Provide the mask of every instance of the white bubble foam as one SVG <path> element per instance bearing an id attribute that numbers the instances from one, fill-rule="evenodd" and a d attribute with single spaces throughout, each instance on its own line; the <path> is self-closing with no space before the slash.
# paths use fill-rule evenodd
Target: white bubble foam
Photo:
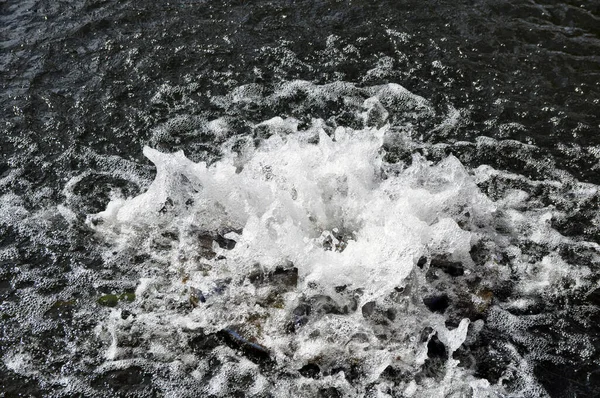
<path id="1" fill-rule="evenodd" d="M 119 261 L 118 252 L 136 251 L 151 255 L 151 259 L 137 266 L 143 274 L 136 291 L 136 319 L 124 321 L 115 312 L 97 333 L 107 346 L 106 357 L 116 362 L 129 351 L 119 351 L 128 329 L 134 327 L 144 343 L 136 352 L 145 352 L 179 372 L 184 363 L 198 364 L 190 377 L 207 382 L 204 392 L 224 396 L 232 392 L 231 375 L 252 375 L 255 381 L 248 389 L 257 396 L 269 389 L 281 396 L 316 393 L 320 388 L 334 387 L 350 396 L 361 396 L 367 383 L 375 383 L 379 396 L 444 396 L 459 394 L 485 397 L 503 393 L 504 386 L 474 377 L 451 355 L 462 346 L 473 343 L 486 322 L 452 318 L 457 328 L 447 327 L 448 316 L 425 307 L 422 297 L 444 293 L 452 300 L 469 299 L 476 312 L 490 311 L 489 319 L 499 330 L 525 332 L 526 326 L 516 317 L 495 307 L 491 289 L 497 281 L 507 281 L 515 271 L 520 277 L 515 286 L 524 297 L 513 301 L 505 308 L 527 308 L 532 302 L 527 295 L 542 295 L 566 281 L 577 288 L 590 288 L 589 269 L 571 267 L 555 253 L 560 245 L 574 243 L 554 229 L 550 222 L 558 210 L 532 202 L 532 196 L 525 189 L 510 189 L 495 202 L 478 188 L 498 176 L 527 185 L 560 188 L 563 182 L 536 182 L 486 166 L 470 170 L 451 154 L 436 164 L 415 153 L 410 162 L 391 165 L 384 162 L 383 142 L 411 143 L 410 126 L 395 125 L 398 113 L 414 118 L 431 117 L 433 110 L 428 101 L 395 84 L 360 89 L 344 82 L 321 86 L 303 81 L 286 82 L 272 94 L 259 85 L 240 86 L 228 95 L 212 98 L 216 105 L 277 104 L 303 91 L 309 103 L 340 99 L 363 121 L 363 128 L 327 127 L 325 120 L 315 119 L 305 128 L 296 118 L 279 116 L 253 125 L 262 138 L 255 147 L 252 138 L 232 138 L 222 146 L 223 157 L 216 163 L 192 162 L 182 151 L 170 154 L 146 147 L 143 154 L 156 165 L 157 175 L 145 192 L 133 198 L 114 197 L 105 210 L 89 218 L 89 225 L 113 245 L 104 255 L 106 262 Z M 224 333 L 236 344 L 268 351 L 278 370 L 295 371 L 307 365 L 317 365 L 322 378 L 271 381 L 247 358 L 232 368 L 232 348 L 221 345 L 210 352 L 223 363 L 217 370 L 207 368 L 206 358 L 185 348 L 189 335 Z M 387 368 L 398 369 L 413 377 L 429 362 L 428 343 L 435 334 L 448 353 L 438 376 L 430 375 L 413 380 L 392 383 L 381 378 Z M 232 134 L 225 119 L 215 119 L 205 128 L 225 138 Z M 552 252 L 536 260 L 524 250 L 522 242 L 539 245 Z M 522 382 L 533 375 L 528 359 L 515 355 Z M 277 286 L 274 275 L 297 269 L 297 279 Z M 458 124 L 460 112 L 453 110 L 436 132 Z M 491 254 L 478 262 L 473 259 L 472 249 L 479 243 Z M 351 382 L 351 362 L 361 367 L 361 385 Z M 471 281 L 481 280 L 480 287 L 448 277 L 453 271 Z M 495 140 L 479 137 L 474 147 L 499 145 Z M 504 141 L 505 147 L 524 145 Z M 540 391 L 538 384 L 527 391 Z M 448 270 L 455 263 L 460 269 Z"/>

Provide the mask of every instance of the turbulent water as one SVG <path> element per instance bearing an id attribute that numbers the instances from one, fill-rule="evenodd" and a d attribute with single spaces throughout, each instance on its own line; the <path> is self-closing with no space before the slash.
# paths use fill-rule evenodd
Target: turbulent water
<path id="1" fill-rule="evenodd" d="M 168 3 L 139 1 L 5 1 L 0 3 L 2 118 L 0 178 L 0 396 L 253 397 L 593 397 L 600 395 L 600 117 L 600 9 L 596 1 L 508 1 L 446 2 L 422 1 L 281 1 L 176 1 Z"/>

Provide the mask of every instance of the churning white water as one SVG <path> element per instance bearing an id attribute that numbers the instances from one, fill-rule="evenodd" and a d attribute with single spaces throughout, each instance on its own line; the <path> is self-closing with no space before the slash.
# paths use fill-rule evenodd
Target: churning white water
<path id="1" fill-rule="evenodd" d="M 224 140 L 221 159 L 210 164 L 188 160 L 183 152 L 168 154 L 146 147 L 143 154 L 157 167 L 154 182 L 140 196 L 125 198 L 116 194 L 104 211 L 88 217 L 88 223 L 107 244 L 104 263 L 127 267 L 128 256 L 142 256 L 135 266 L 141 276 L 135 291 L 96 326 L 97 337 L 104 346 L 105 361 L 99 371 L 137 366 L 153 369 L 171 382 L 167 396 L 231 396 L 241 391 L 248 396 L 298 397 L 328 393 L 340 396 L 468 396 L 481 397 L 508 396 L 503 380 L 512 379 L 512 396 L 544 395 L 543 390 L 536 384 L 527 358 L 508 345 L 505 351 L 514 353 L 511 364 L 495 384 L 479 377 L 457 352 L 475 341 L 487 321 L 509 334 L 524 328 L 523 321 L 506 312 L 508 307 L 526 307 L 533 298 L 559 293 L 566 280 L 571 288 L 591 289 L 586 267 L 572 268 L 555 253 L 560 244 L 580 245 L 583 251 L 594 244 L 570 241 L 551 228 L 549 220 L 557 210 L 531 201 L 525 190 L 509 189 L 495 201 L 479 190 L 482 183 L 500 177 L 526 185 L 542 184 L 559 187 L 564 182 L 537 182 L 482 166 L 469 170 L 452 154 L 435 163 L 415 152 L 410 161 L 387 163 L 383 145 L 390 142 L 411 149 L 421 132 L 414 130 L 413 121 L 433 115 L 427 101 L 394 84 L 360 89 L 346 82 L 323 86 L 297 81 L 282 85 L 275 93 L 264 95 L 258 85 L 243 86 L 213 101 L 236 105 L 285 101 L 302 90 L 304 103 L 340 99 L 363 127 L 333 126 L 318 118 L 304 125 L 295 119 L 278 117 L 255 124 L 253 136 L 239 137 L 230 131 L 225 117 L 208 122 L 204 129 Z M 493 290 L 507 280 L 516 280 L 516 298 L 500 305 L 495 300 Z M 518 245 L 525 240 L 549 248 L 549 253 L 533 261 Z M 457 122 L 458 112 L 454 110 L 435 129 L 443 129 Z M 27 358 L 13 355 L 4 359 L 12 369 L 23 365 Z M 570 181 L 574 190 L 583 195 L 598 188 Z"/>

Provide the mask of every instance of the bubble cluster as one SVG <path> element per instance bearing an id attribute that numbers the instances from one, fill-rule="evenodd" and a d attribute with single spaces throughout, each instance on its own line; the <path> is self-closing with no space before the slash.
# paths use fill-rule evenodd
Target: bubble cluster
<path id="1" fill-rule="evenodd" d="M 522 355 L 510 341 L 489 341 L 492 330 L 508 334 L 523 331 L 523 344 L 532 345 L 534 337 L 527 335 L 529 322 L 509 313 L 514 307 L 528 308 L 537 297 L 562 297 L 575 289 L 590 289 L 592 273 L 585 267 L 571 266 L 561 260 L 557 250 L 564 245 L 582 245 L 596 251 L 594 243 L 577 243 L 557 232 L 549 221 L 561 212 L 534 202 L 525 190 L 513 188 L 491 198 L 481 189 L 497 178 L 520 179 L 524 184 L 562 188 L 563 182 L 536 182 L 484 166 L 469 170 L 452 154 L 434 162 L 415 152 L 409 162 L 388 162 L 385 143 L 401 143 L 406 148 L 420 145 L 407 133 L 412 121 L 432 113 L 427 101 L 394 84 L 362 90 L 371 94 L 359 104 L 348 102 L 361 126 L 330 128 L 322 118 L 301 125 L 297 119 L 278 117 L 255 124 L 257 139 L 235 136 L 224 142 L 222 158 L 212 164 L 192 162 L 181 152 L 166 154 L 147 147 L 143 152 L 157 167 L 156 179 L 141 196 L 111 200 L 105 210 L 88 218 L 89 225 L 111 245 L 104 255 L 106 264 L 121 264 L 127 256 L 143 253 L 147 259 L 134 266 L 144 275 L 135 291 L 135 300 L 125 313 L 119 309 L 97 327 L 97 334 L 106 346 L 106 367 L 143 362 L 144 366 L 163 367 L 210 396 L 230 396 L 241 391 L 251 395 L 296 396 L 445 396 L 449 395 L 498 396 L 507 393 L 544 394 L 534 378 L 532 354 Z M 280 101 L 302 87 L 309 103 L 357 93 L 351 83 L 322 87 L 294 81 L 268 97 L 266 101 Z M 231 94 L 214 100 L 238 106 L 266 100 L 259 86 L 236 88 Z M 593 351 L 591 342 L 579 339 L 579 345 Z M 224 127 L 217 119 L 211 125 Z"/>

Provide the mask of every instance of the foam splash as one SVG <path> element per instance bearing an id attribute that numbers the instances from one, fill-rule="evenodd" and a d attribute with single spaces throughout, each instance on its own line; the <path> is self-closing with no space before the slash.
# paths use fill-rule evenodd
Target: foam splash
<path id="1" fill-rule="evenodd" d="M 590 270 L 555 266 L 560 258 L 551 253 L 533 263 L 518 246 L 524 240 L 553 249 L 564 243 L 575 244 L 548 225 L 553 209 L 528 208 L 528 194 L 514 189 L 495 202 L 478 188 L 499 174 L 486 165 L 470 171 L 452 154 L 436 164 L 415 153 L 409 164 L 384 162 L 384 143 L 410 141 L 405 129 L 390 125 L 390 107 L 402 103 L 401 112 L 430 113 L 427 102 L 396 85 L 368 89 L 373 95 L 357 108 L 364 128 L 339 127 L 327 133 L 324 120 L 315 119 L 305 128 L 296 119 L 279 117 L 256 124 L 262 139 L 233 137 L 223 145 L 223 158 L 212 164 L 191 162 L 182 152 L 168 154 L 146 147 L 143 153 L 156 165 L 156 178 L 145 193 L 133 198 L 112 200 L 104 211 L 88 218 L 88 223 L 112 245 L 103 256 L 107 264 L 124 264 L 125 257 L 142 252 L 148 259 L 137 266 L 143 276 L 136 290 L 132 317 L 118 310 L 97 327 L 97 336 L 107 344 L 105 369 L 164 363 L 189 389 L 189 382 L 200 393 L 227 397 L 240 388 L 251 395 L 306 396 L 334 390 L 346 396 L 445 396 L 459 393 L 479 397 L 504 395 L 506 375 L 491 381 L 477 377 L 460 360 L 463 346 L 476 343 L 487 311 L 499 328 L 520 324 L 506 315 L 506 310 L 492 306 L 494 286 L 517 273 L 522 277 L 517 285 L 520 296 L 537 295 L 568 280 L 579 289 L 589 289 Z M 521 369 L 512 391 L 544 394 L 531 375 L 527 359 L 514 355 Z M 256 87 L 245 87 L 215 101 L 242 102 L 260 97 Z M 309 83 L 294 82 L 270 97 L 274 102 Z M 327 88 L 326 95 L 342 95 L 334 90 L 353 93 L 357 88 L 348 84 Z M 313 89 L 311 102 L 327 96 Z M 214 121 L 210 125 L 225 128 L 226 123 Z M 137 343 L 129 345 L 130 336 L 138 336 Z M 449 302 L 463 303 L 447 310 Z"/>
<path id="2" fill-rule="evenodd" d="M 421 341 L 368 349 L 377 342 L 376 331 L 356 309 L 368 303 L 384 303 L 408 285 L 407 279 L 421 257 L 434 253 L 447 254 L 452 260 L 470 263 L 469 251 L 478 236 L 460 228 L 452 217 L 468 211 L 473 219 L 484 217 L 493 209 L 493 204 L 477 190 L 473 179 L 456 158 L 450 157 L 434 166 L 416 155 L 411 166 L 401 171 L 385 170 L 380 149 L 388 128 L 357 130 L 338 128 L 331 138 L 315 123 L 314 127 L 300 133 L 292 123 L 289 135 L 274 134 L 258 148 L 249 147 L 241 154 L 229 153 L 220 161 L 210 166 L 189 161 L 182 153 L 164 154 L 146 147 L 144 153 L 157 167 L 156 179 L 145 193 L 129 200 L 116 200 L 93 219 L 97 229 L 114 240 L 117 246 L 141 245 L 179 279 L 171 281 L 170 291 L 184 296 L 188 288 L 210 293 L 220 281 L 229 279 L 227 290 L 210 298 L 211 305 L 199 307 L 187 314 L 171 314 L 168 321 L 208 332 L 216 332 L 236 324 L 248 325 L 256 317 L 261 341 L 282 362 L 300 368 L 321 355 L 325 369 L 336 356 L 352 357 L 368 370 L 363 377 L 375 381 L 387 367 L 396 361 L 425 362 L 426 354 Z M 340 300 L 335 288 L 351 293 L 349 315 L 334 314 L 336 310 L 305 326 L 295 335 L 284 334 L 290 313 L 303 298 L 317 297 L 321 300 Z M 298 284 L 272 303 L 258 303 L 270 288 L 256 286 L 247 281 L 252 272 L 273 273 L 281 266 L 298 268 Z M 235 248 L 226 250 L 213 243 L 214 258 L 199 259 L 198 230 L 205 234 L 218 233 L 235 242 Z M 448 331 L 441 321 L 432 319 L 438 334 L 452 352 L 464 341 L 468 319 L 456 331 Z M 176 237 L 165 252 L 153 249 L 156 237 L 167 231 Z M 141 301 L 151 297 L 151 280 L 143 283 L 136 292 Z M 118 359 L 117 336 L 113 329 L 107 358 Z M 419 323 L 414 314 L 399 314 L 398 323 Z M 165 360 L 164 349 L 153 346 L 150 351 Z M 419 328 L 403 328 L 407 338 Z M 269 125 L 281 132 L 281 121 Z M 223 386 L 208 389 L 224 393 Z M 309 143 L 317 135 L 318 144 Z M 298 349 L 290 352 L 290 343 Z"/>
<path id="3" fill-rule="evenodd" d="M 256 150 L 250 149 L 242 157 L 248 158 L 240 166 L 239 156 L 231 155 L 211 167 L 189 161 L 181 152 L 169 156 L 146 147 L 144 153 L 157 166 L 157 177 L 147 192 L 133 199 L 113 201 L 99 216 L 103 221 L 102 230 L 118 232 L 120 241 L 142 230 L 174 230 L 179 237 L 189 235 L 191 229 L 206 231 L 243 230 L 240 234 L 231 233 L 237 244 L 227 255 L 227 268 L 237 267 L 242 272 L 256 262 L 269 271 L 289 260 L 298 268 L 303 282 L 326 280 L 333 285 L 345 285 L 367 289 L 368 295 L 387 294 L 395 287 L 401 286 L 417 261 L 428 250 L 448 253 L 456 260 L 469 261 L 468 252 L 472 244 L 472 234 L 461 229 L 451 217 L 453 210 L 470 211 L 474 217 L 487 213 L 493 204 L 480 194 L 470 192 L 477 188 L 461 164 L 453 156 L 432 168 L 421 158 L 415 157 L 414 164 L 399 175 L 384 180 L 381 157 L 378 152 L 386 129 L 355 131 L 338 127 L 332 140 L 322 129 L 318 131 L 319 144 L 306 143 L 309 132 L 285 137 L 275 135 Z M 345 250 L 323 250 L 323 236 L 341 233 Z M 179 259 L 171 259 L 171 267 L 185 266 Z M 184 252 L 188 249 L 184 242 L 178 249 Z"/>

